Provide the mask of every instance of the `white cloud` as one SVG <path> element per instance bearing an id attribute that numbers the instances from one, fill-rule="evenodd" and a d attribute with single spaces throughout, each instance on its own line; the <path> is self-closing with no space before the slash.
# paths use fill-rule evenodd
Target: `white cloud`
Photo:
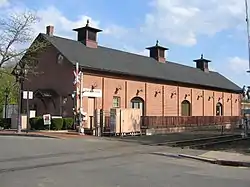
<path id="1" fill-rule="evenodd" d="M 142 50 L 138 50 L 136 49 L 132 46 L 124 45 L 122 50 L 132 53 L 144 56 L 149 56 L 149 50 L 146 49 Z"/>
<path id="2" fill-rule="evenodd" d="M 71 29 L 73 29 L 85 26 L 88 20 L 90 21 L 89 25 L 93 27 L 102 29 L 103 30 L 102 35 L 107 35 L 111 36 L 116 39 L 119 39 L 128 34 L 128 30 L 127 29 L 114 24 L 108 26 L 104 28 L 100 26 L 100 21 L 94 19 L 90 16 L 86 15 L 81 15 L 75 20 L 71 20 L 64 16 L 56 7 L 52 6 L 42 9 L 38 11 L 37 12 L 37 16 L 41 18 L 40 22 L 34 27 L 35 29 L 35 35 L 40 32 L 45 32 L 45 27 L 48 25 L 53 25 L 55 28 L 55 34 L 63 37 L 75 39 L 76 37 L 76 33 Z"/>
<path id="3" fill-rule="evenodd" d="M 76 28 L 85 26 L 88 19 L 90 20 L 90 26 L 97 27 L 99 27 L 99 21 L 93 20 L 90 16 L 84 15 L 79 16 L 77 20 L 70 20 L 63 15 L 59 10 L 52 6 L 48 7 L 48 8 L 37 11 L 37 15 L 41 18 L 40 22 L 34 27 L 36 32 L 34 33 L 45 32 L 46 25 L 53 25 L 55 28 L 55 34 L 65 37 L 70 37 L 71 39 L 74 35 L 74 32 L 71 30 Z"/>
<path id="4" fill-rule="evenodd" d="M 8 0 L 0 0 L 0 8 L 2 8 L 8 6 L 9 4 Z"/>
<path id="5" fill-rule="evenodd" d="M 129 34 L 129 29 L 116 25 L 112 24 L 113 25 L 109 25 L 108 28 L 104 29 L 103 34 L 111 35 L 118 39 L 119 39 Z"/>
<path id="6" fill-rule="evenodd" d="M 244 59 L 241 58 L 236 56 L 237 57 L 231 57 L 227 60 L 229 60 L 229 66 L 230 70 L 234 71 L 232 72 L 235 73 L 239 74 L 241 73 L 245 73 L 248 69 L 248 60 Z"/>
<path id="7" fill-rule="evenodd" d="M 155 33 L 154 36 L 159 38 L 164 39 L 176 44 L 190 46 L 197 44 L 197 36 L 202 35 L 207 35 L 211 36 L 226 29 L 235 28 L 240 24 L 244 23 L 244 2 L 237 0 L 222 0 L 218 1 L 214 0 L 201 1 L 197 0 L 152 0 L 151 4 L 150 4 L 153 8 L 151 12 L 147 14 L 145 20 L 145 25 L 141 28 L 142 32 L 152 35 L 152 33 Z"/>

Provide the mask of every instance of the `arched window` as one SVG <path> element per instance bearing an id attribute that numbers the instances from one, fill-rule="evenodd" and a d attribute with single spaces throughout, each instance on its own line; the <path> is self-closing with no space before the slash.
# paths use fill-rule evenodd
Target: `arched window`
<path id="1" fill-rule="evenodd" d="M 191 116 L 191 105 L 189 101 L 185 100 L 183 102 L 182 100 L 181 107 L 181 116 Z"/>
<path id="2" fill-rule="evenodd" d="M 223 106 L 219 101 L 216 105 L 216 116 L 222 116 L 223 114 Z"/>
<path id="3" fill-rule="evenodd" d="M 130 104 L 131 108 L 140 109 L 141 109 L 142 113 L 141 113 L 143 117 L 144 113 L 144 100 L 142 98 L 138 97 L 134 97 L 133 100 L 132 98 Z"/>

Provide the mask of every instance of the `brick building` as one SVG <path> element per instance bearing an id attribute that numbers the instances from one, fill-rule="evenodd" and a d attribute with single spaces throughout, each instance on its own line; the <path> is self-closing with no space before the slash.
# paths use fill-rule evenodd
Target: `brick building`
<path id="1" fill-rule="evenodd" d="M 165 52 L 169 49 L 158 45 L 158 41 L 153 47 L 148 47 L 149 53 L 148 57 L 108 48 L 98 45 L 97 35 L 101 30 L 87 26 L 73 30 L 77 32 L 77 39 L 75 40 L 54 36 L 54 26 L 47 26 L 45 34 L 40 33 L 37 39 L 47 40 L 50 44 L 47 49 L 39 56 L 38 69 L 42 74 L 38 76 L 29 75 L 29 81 L 24 82 L 24 89 L 33 90 L 35 98 L 30 102 L 31 107 L 37 111 L 37 115 L 48 113 L 55 115 L 72 116 L 72 112 L 73 102 L 70 95 L 75 89 L 73 83 L 74 77 L 73 72 L 77 61 L 83 74 L 83 85 L 85 92 L 83 99 L 83 107 L 89 118 L 94 115 L 94 109 L 102 109 L 108 111 L 114 107 L 129 108 L 127 107 L 140 108 L 143 116 L 239 116 L 241 99 L 240 93 L 241 89 L 235 84 L 220 74 L 209 70 L 209 61 L 202 56 L 196 60 L 196 67 L 190 67 L 178 63 L 170 62 L 165 58 Z M 22 106 L 25 108 L 25 101 Z"/>

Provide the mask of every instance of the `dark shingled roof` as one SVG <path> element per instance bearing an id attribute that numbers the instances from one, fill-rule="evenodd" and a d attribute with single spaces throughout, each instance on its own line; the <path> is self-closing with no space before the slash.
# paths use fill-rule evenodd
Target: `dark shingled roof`
<path id="1" fill-rule="evenodd" d="M 209 73 L 204 72 L 200 69 L 183 65 L 176 63 L 171 62 L 161 63 L 152 58 L 117 50 L 104 47 L 100 46 L 97 48 L 89 48 L 80 42 L 75 40 L 68 39 L 55 36 L 49 36 L 45 34 L 40 34 L 44 37 L 54 46 L 70 61 L 74 64 L 77 62 L 84 68 L 88 68 L 110 72 L 115 72 L 125 74 L 138 76 L 152 78 L 161 80 L 192 84 L 200 86 L 205 86 L 213 88 L 224 89 L 229 90 L 235 92 L 239 92 L 241 88 L 220 74 L 219 73 L 210 71 Z"/>

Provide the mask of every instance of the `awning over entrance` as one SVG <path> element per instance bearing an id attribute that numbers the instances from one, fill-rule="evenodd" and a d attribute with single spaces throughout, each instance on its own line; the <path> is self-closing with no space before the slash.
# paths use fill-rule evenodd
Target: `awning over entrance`
<path id="1" fill-rule="evenodd" d="M 51 89 L 39 89 L 34 92 L 34 97 L 41 98 L 54 98 L 58 96 L 59 96 L 57 92 L 55 90 Z"/>

